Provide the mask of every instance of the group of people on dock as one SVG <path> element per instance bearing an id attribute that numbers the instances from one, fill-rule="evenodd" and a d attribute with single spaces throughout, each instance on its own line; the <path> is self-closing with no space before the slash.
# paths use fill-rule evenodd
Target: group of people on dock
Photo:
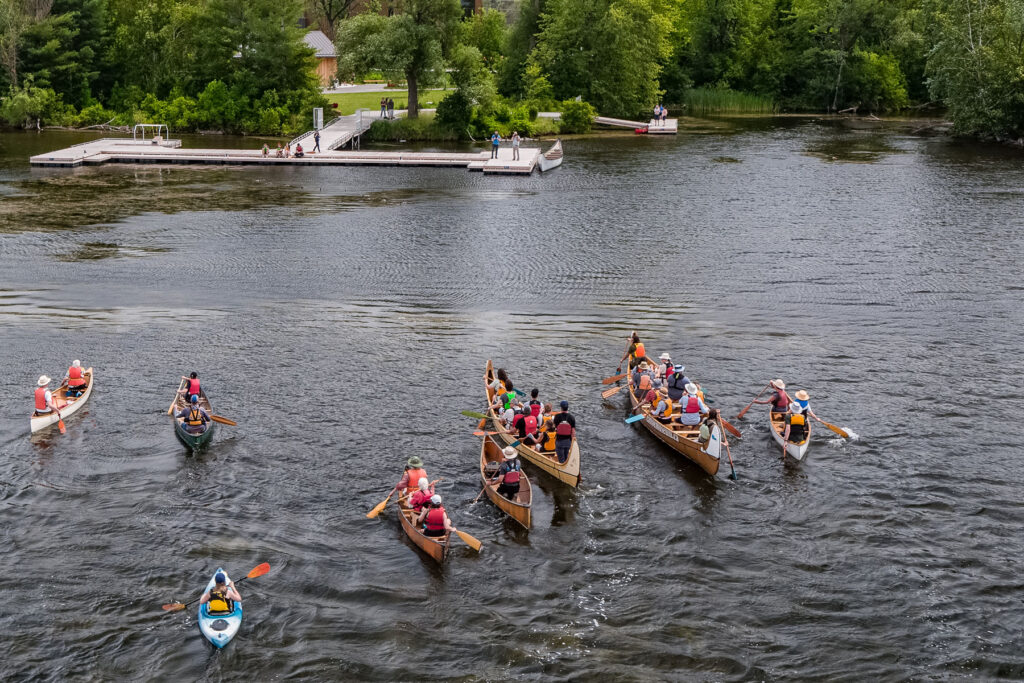
<path id="1" fill-rule="evenodd" d="M 494 131 L 490 138 L 491 144 L 491 158 L 497 160 L 501 142 L 503 138 L 498 131 Z M 513 152 L 513 160 L 520 160 L 520 154 L 521 138 L 517 131 L 513 131 L 510 140 Z"/>
<path id="2" fill-rule="evenodd" d="M 664 105 L 659 103 L 655 106 L 653 119 L 655 124 L 663 127 L 665 124 L 667 116 L 667 109 Z"/>
<path id="3" fill-rule="evenodd" d="M 493 391 L 493 401 L 490 407 L 501 419 L 506 429 L 517 435 L 521 442 L 539 452 L 554 452 L 559 463 L 565 463 L 568 459 L 572 444 L 576 436 L 576 419 L 569 411 L 568 401 L 562 400 L 559 404 L 560 411 L 554 411 L 551 403 L 542 403 L 539 398 L 539 390 L 535 388 L 531 390 L 529 399 L 524 400 L 525 395 L 516 390 L 504 369 L 499 369 L 490 387 Z"/>

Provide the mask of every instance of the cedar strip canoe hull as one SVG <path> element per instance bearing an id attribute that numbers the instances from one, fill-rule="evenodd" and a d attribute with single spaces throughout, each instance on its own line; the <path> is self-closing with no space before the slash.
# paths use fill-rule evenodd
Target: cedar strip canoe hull
<path id="1" fill-rule="evenodd" d="M 521 472 L 520 481 L 520 490 L 514 500 L 509 500 L 497 492 L 498 484 L 489 484 L 489 479 L 485 471 L 488 462 L 496 462 L 500 464 L 504 458 L 501 446 L 490 436 L 485 436 L 481 447 L 480 466 L 481 482 L 485 489 L 487 497 L 501 510 L 528 530 L 531 526 L 532 487 L 525 472 Z"/>
<path id="2" fill-rule="evenodd" d="M 807 426 L 807 434 L 806 438 L 802 443 L 798 444 L 790 442 L 786 443 L 786 453 L 798 461 L 802 461 L 809 447 L 811 431 L 811 425 L 808 419 Z M 785 420 L 784 416 L 779 419 L 773 419 L 771 411 L 769 414 L 769 424 L 770 430 L 777 444 L 782 447 L 784 441 L 783 436 L 785 429 Z"/>
<path id="3" fill-rule="evenodd" d="M 200 433 L 192 433 L 187 430 L 184 424 L 184 418 L 172 417 L 175 434 L 183 444 L 193 450 L 197 450 L 209 444 L 212 439 L 216 423 L 211 420 L 206 424 L 206 429 Z M 212 416 L 212 409 L 203 389 L 200 389 L 199 406 Z M 174 409 L 175 414 L 186 406 L 184 396 L 176 394 Z"/>
<path id="4" fill-rule="evenodd" d="M 709 474 L 713 476 L 717 474 L 721 461 L 722 435 L 719 426 L 715 424 L 707 449 L 702 449 L 696 437 L 678 433 L 674 431 L 654 417 L 648 416 L 639 422 L 657 438 L 671 448 L 696 464 Z M 636 409 L 640 402 L 633 391 L 631 374 L 627 371 L 627 389 L 629 393 L 631 408 Z"/>
<path id="5" fill-rule="evenodd" d="M 580 452 L 578 441 L 574 439 L 566 463 L 559 463 L 553 451 L 541 453 L 522 443 L 516 446 L 517 451 L 522 457 L 554 478 L 573 487 L 578 487 L 581 480 Z M 510 445 L 518 439 L 518 435 L 505 429 L 503 421 L 489 406 L 487 413 L 504 445 Z M 488 406 L 493 402 L 494 391 L 488 387 L 495 377 L 492 361 L 488 360 L 486 366 L 484 380 Z"/>
<path id="6" fill-rule="evenodd" d="M 450 534 L 440 537 L 429 537 L 423 534 L 417 527 L 415 523 L 416 512 L 398 503 L 398 513 L 403 529 L 414 544 L 438 563 L 443 564 L 446 558 L 450 544 Z"/>
<path id="7" fill-rule="evenodd" d="M 86 388 L 82 395 L 73 399 L 68 399 L 65 393 L 66 387 L 64 383 L 52 392 L 53 401 L 60 411 L 59 415 L 55 412 L 37 417 L 33 411 L 30 421 L 31 433 L 35 433 L 56 423 L 61 419 L 65 419 L 82 408 L 91 395 L 94 377 L 93 368 L 91 367 L 83 371 L 83 376 L 87 381 Z"/>

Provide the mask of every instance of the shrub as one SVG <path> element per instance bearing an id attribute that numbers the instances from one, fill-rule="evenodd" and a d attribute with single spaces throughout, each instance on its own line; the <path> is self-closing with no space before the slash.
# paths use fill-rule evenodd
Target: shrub
<path id="1" fill-rule="evenodd" d="M 586 133 L 590 131 L 595 117 L 597 113 L 593 106 L 584 101 L 567 100 L 562 103 L 560 129 L 561 133 Z"/>
<path id="2" fill-rule="evenodd" d="M 473 108 L 468 98 L 459 90 L 444 97 L 436 107 L 435 121 L 441 126 L 460 133 L 466 130 L 473 118 Z"/>

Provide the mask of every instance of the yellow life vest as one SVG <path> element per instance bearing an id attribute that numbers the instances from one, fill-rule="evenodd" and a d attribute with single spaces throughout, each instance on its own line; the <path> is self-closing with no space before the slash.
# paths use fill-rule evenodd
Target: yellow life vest
<path id="1" fill-rule="evenodd" d="M 790 425 L 806 425 L 806 419 L 803 414 L 794 413 L 790 415 Z"/>
<path id="2" fill-rule="evenodd" d="M 203 423 L 202 414 L 198 408 L 191 408 L 189 414 L 187 418 L 186 423 L 191 426 L 201 426 Z"/>
<path id="3" fill-rule="evenodd" d="M 545 415 L 542 428 L 543 437 L 542 448 L 546 450 L 554 450 L 557 437 L 556 431 L 553 426 L 553 418 Z"/>
<path id="4" fill-rule="evenodd" d="M 211 612 L 227 612 L 231 610 L 230 606 L 225 593 L 214 588 L 210 590 L 210 599 L 208 603 L 208 610 Z"/>

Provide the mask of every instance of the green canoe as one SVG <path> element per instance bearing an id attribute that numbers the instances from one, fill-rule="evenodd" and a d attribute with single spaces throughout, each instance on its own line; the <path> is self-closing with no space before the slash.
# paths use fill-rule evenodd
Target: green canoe
<path id="1" fill-rule="evenodd" d="M 172 418 L 175 434 L 182 443 L 193 450 L 197 450 L 205 446 L 212 440 L 215 424 L 212 420 L 203 425 L 202 431 L 198 431 L 185 425 L 185 419 L 175 416 L 186 407 L 185 396 L 176 393 Z M 212 416 L 212 410 L 204 391 L 200 389 L 199 405 L 207 414 Z"/>

